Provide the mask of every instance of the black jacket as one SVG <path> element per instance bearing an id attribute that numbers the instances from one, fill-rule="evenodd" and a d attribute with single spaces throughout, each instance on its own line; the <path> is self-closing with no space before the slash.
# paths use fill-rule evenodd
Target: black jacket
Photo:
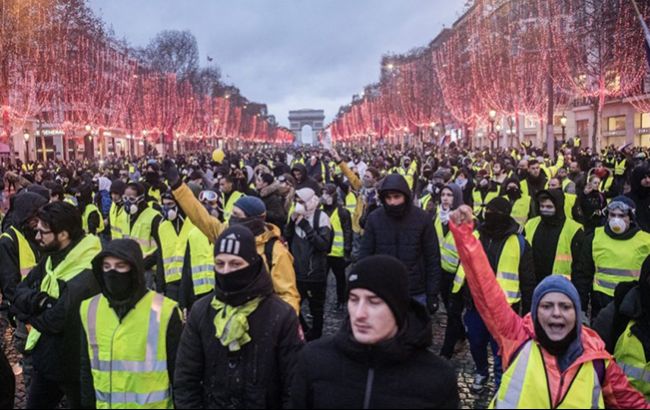
<path id="1" fill-rule="evenodd" d="M 302 175 L 302 181 L 296 181 L 297 183 L 295 187 L 295 191 L 305 188 L 311 188 L 319 196 L 320 196 L 322 189 L 318 182 L 309 176 L 308 175 L 307 167 L 303 164 L 297 163 L 292 168 L 292 172 L 295 170 L 300 171 Z"/>
<path id="2" fill-rule="evenodd" d="M 440 248 L 433 224 L 431 215 L 413 205 L 411 198 L 411 194 L 405 179 L 400 175 L 393 174 L 386 177 L 380 191 L 397 191 L 406 195 L 407 210 L 401 219 L 390 217 L 382 206 L 369 215 L 362 240 L 359 259 L 372 255 L 379 254 L 389 255 L 401 260 L 408 267 L 410 292 L 412 296 L 425 294 L 432 300 L 438 292 L 441 273 L 440 256 Z"/>
<path id="3" fill-rule="evenodd" d="M 48 258 L 44 257 L 23 282 L 18 285 L 13 308 L 17 318 L 31 325 L 42 333 L 39 341 L 32 352 L 34 368 L 39 374 L 48 379 L 67 385 L 73 390 L 78 392 L 80 360 L 80 331 L 79 309 L 82 301 L 94 296 L 101 291 L 91 269 L 84 270 L 71 280 L 67 282 L 60 282 L 60 297 L 52 302 L 51 308 L 47 308 L 42 311 L 35 311 L 33 307 L 35 298 L 40 292 L 41 282 L 45 276 L 45 265 Z M 80 241 L 77 241 L 64 250 L 51 254 L 53 269 L 66 258 L 69 253 Z M 73 408 L 78 406 L 79 397 L 68 397 L 68 403 Z"/>
<path id="4" fill-rule="evenodd" d="M 177 358 L 174 385 L 174 395 L 176 408 L 283 408 L 289 404 L 289 391 L 294 371 L 295 362 L 302 343 L 299 333 L 298 318 L 290 306 L 274 295 L 271 279 L 261 263 L 260 275 L 249 287 L 238 293 L 225 294 L 219 290 L 218 283 L 214 293 L 203 297 L 194 304 L 182 336 Z M 257 309 L 248 317 L 250 341 L 238 352 L 230 353 L 215 336 L 214 318 L 216 313 L 210 303 L 215 296 L 229 305 L 238 306 L 258 296 L 265 297 Z"/>
<path id="5" fill-rule="evenodd" d="M 641 184 L 642 179 L 647 175 L 650 174 L 650 166 L 644 166 L 638 167 L 633 170 L 631 180 L 631 191 L 626 195 L 634 201 L 636 208 L 636 220 L 640 228 L 646 232 L 650 232 L 650 188 L 643 187 Z"/>
<path id="6" fill-rule="evenodd" d="M 288 216 L 284 206 L 284 199 L 278 192 L 279 185 L 275 183 L 260 190 L 259 194 L 266 207 L 266 221 L 281 228 L 285 226 L 287 221 Z"/>
<path id="7" fill-rule="evenodd" d="M 432 331 L 429 316 L 423 307 L 412 301 L 406 327 L 394 339 L 372 346 L 361 345 L 354 340 L 348 319 L 336 335 L 318 340 L 307 345 L 300 354 L 292 389 L 292 408 L 459 408 L 459 399 L 456 375 L 451 365 L 428 350 L 432 342 Z"/>
<path id="8" fill-rule="evenodd" d="M 290 250 L 294 258 L 294 266 L 297 280 L 307 282 L 326 282 L 328 272 L 327 257 L 331 248 L 333 237 L 333 232 L 330 224 L 325 222 L 327 215 L 322 211 L 318 209 L 314 214 L 311 222 L 304 218 L 296 225 L 295 221 L 292 219 L 287 226 L 285 232 L 286 239 L 290 246 Z M 304 234 L 297 232 L 298 227 Z"/>

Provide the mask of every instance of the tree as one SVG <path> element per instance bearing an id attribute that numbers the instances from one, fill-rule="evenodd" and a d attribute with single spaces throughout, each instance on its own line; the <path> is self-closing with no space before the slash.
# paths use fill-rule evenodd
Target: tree
<path id="1" fill-rule="evenodd" d="M 155 37 L 146 48 L 147 63 L 152 69 L 160 72 L 176 74 L 179 81 L 189 79 L 196 74 L 199 69 L 199 54 L 197 41 L 193 34 L 188 31 L 167 30 L 159 33 Z"/>

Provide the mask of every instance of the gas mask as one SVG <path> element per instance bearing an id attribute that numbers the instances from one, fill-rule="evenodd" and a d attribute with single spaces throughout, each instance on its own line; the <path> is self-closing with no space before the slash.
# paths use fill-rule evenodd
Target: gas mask
<path id="1" fill-rule="evenodd" d="M 123 199 L 124 203 L 124 209 L 131 215 L 136 215 L 139 210 L 139 204 L 144 200 L 144 196 L 140 196 L 136 198 L 129 198 L 125 196 Z"/>
<path id="2" fill-rule="evenodd" d="M 619 218 L 617 217 L 609 220 L 609 226 L 612 231 L 616 234 L 621 234 L 627 231 L 628 227 L 627 224 L 623 218 Z"/>
<path id="3" fill-rule="evenodd" d="M 176 220 L 178 216 L 178 209 L 177 205 L 172 207 L 164 207 L 163 209 L 164 215 L 167 220 L 172 221 Z"/>

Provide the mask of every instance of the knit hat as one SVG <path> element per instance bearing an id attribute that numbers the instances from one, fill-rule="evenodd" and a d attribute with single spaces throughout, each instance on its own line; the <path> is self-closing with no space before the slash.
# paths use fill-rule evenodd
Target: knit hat
<path id="1" fill-rule="evenodd" d="M 374 293 L 382 299 L 389 307 L 393 313 L 399 328 L 404 325 L 407 317 L 410 301 L 407 269 L 403 263 L 394 257 L 383 255 L 375 255 L 364 258 L 355 265 L 351 271 L 348 280 L 348 292 L 354 289 L 365 289 Z"/>
<path id="2" fill-rule="evenodd" d="M 306 203 L 313 199 L 313 198 L 316 194 L 314 190 L 310 188 L 303 188 L 296 191 L 296 195 L 303 201 Z"/>
<path id="3" fill-rule="evenodd" d="M 498 213 L 504 215 L 510 215 L 512 211 L 512 206 L 506 198 L 502 197 L 496 197 L 487 204 L 486 209 L 492 212 Z"/>
<path id="4" fill-rule="evenodd" d="M 250 264 L 256 262 L 259 257 L 257 253 L 255 238 L 252 232 L 246 227 L 242 225 L 235 225 L 225 230 L 218 238 L 215 244 L 214 251 L 214 256 L 225 254 L 238 256 L 245 260 Z"/>
<path id="5" fill-rule="evenodd" d="M 264 203 L 260 198 L 252 196 L 244 196 L 235 202 L 234 206 L 242 210 L 247 217 L 252 217 L 261 216 L 266 213 L 266 207 Z"/>
<path id="6" fill-rule="evenodd" d="M 535 289 L 533 295 L 531 309 L 531 313 L 533 322 L 537 322 L 537 309 L 542 298 L 548 293 L 557 292 L 561 293 L 567 296 L 572 302 L 576 311 L 576 318 L 577 334 L 581 335 L 581 321 L 579 315 L 582 313 L 580 297 L 574 285 L 569 280 L 562 276 L 558 275 L 551 275 L 542 280 Z"/>

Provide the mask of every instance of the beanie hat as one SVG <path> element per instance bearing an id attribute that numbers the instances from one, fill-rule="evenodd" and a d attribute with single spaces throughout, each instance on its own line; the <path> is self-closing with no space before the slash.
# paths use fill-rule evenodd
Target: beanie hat
<path id="1" fill-rule="evenodd" d="M 304 202 L 307 203 L 309 202 L 313 199 L 316 194 L 314 190 L 310 188 L 303 188 L 296 191 L 296 195 Z"/>
<path id="2" fill-rule="evenodd" d="M 252 232 L 246 227 L 242 225 L 235 225 L 225 230 L 218 238 L 215 244 L 214 251 L 214 256 L 222 254 L 226 254 L 240 257 L 245 260 L 250 264 L 255 263 L 259 257 L 257 253 L 255 238 Z"/>
<path id="3" fill-rule="evenodd" d="M 537 311 L 541 300 L 546 294 L 554 292 L 562 293 L 571 299 L 576 311 L 576 318 L 577 334 L 581 335 L 581 324 L 580 315 L 582 311 L 580 297 L 575 287 L 571 282 L 571 281 L 560 275 L 551 275 L 542 280 L 535 289 L 533 295 L 531 309 L 532 318 L 534 323 L 537 322 Z"/>
<path id="4" fill-rule="evenodd" d="M 501 197 L 497 197 L 490 201 L 487 205 L 486 209 L 491 211 L 497 213 L 504 215 L 510 215 L 512 210 L 512 206 L 509 201 L 505 198 Z"/>
<path id="5" fill-rule="evenodd" d="M 348 292 L 354 289 L 365 289 L 374 293 L 386 303 L 394 314 L 398 326 L 401 327 L 405 324 L 409 308 L 410 300 L 407 269 L 401 261 L 393 257 L 384 255 L 375 255 L 364 258 L 355 265 L 351 271 L 348 281 Z"/>
<path id="6" fill-rule="evenodd" d="M 252 196 L 244 196 L 235 202 L 234 206 L 242 210 L 247 217 L 252 217 L 261 216 L 266 213 L 266 207 L 264 203 L 260 198 Z"/>

